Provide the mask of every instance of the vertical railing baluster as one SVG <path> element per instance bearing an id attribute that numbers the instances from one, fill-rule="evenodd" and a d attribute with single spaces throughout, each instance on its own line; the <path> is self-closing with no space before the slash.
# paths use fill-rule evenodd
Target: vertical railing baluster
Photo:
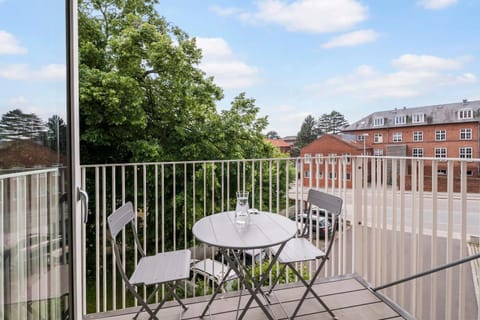
<path id="1" fill-rule="evenodd" d="M 116 296 L 117 291 L 116 278 L 117 271 L 115 259 L 113 252 L 112 251 L 111 257 L 111 261 L 112 287 L 112 310 L 116 310 L 117 308 L 116 299 L 117 301 L 117 294 Z M 116 176 L 115 178 L 116 171 L 116 167 L 115 166 L 111 166 L 111 212 L 113 212 L 116 208 Z"/>
<path id="2" fill-rule="evenodd" d="M 123 164 L 121 167 L 121 204 L 124 205 L 126 201 L 126 181 L 125 177 L 126 175 L 125 171 L 125 167 Z M 125 228 L 123 228 L 122 233 L 122 266 L 123 270 L 126 270 L 126 232 Z M 122 308 L 125 309 L 126 307 L 126 289 L 122 279 Z"/>
<path id="3" fill-rule="evenodd" d="M 460 243 L 460 258 L 466 257 L 468 255 L 467 248 L 467 180 L 467 161 L 460 161 L 460 190 L 461 212 L 461 220 Z M 466 301 L 466 285 L 467 281 L 466 272 L 466 265 L 463 264 L 459 266 L 459 286 L 458 288 L 459 292 L 458 319 L 465 319 Z M 476 307 L 480 308 L 480 306 Z"/>
<path id="4" fill-rule="evenodd" d="M 404 252 L 405 248 L 405 210 L 406 212 L 405 203 L 405 186 L 406 164 L 406 160 L 401 158 L 400 163 L 400 236 L 399 257 L 400 265 L 398 278 L 402 278 L 406 276 L 405 271 L 405 267 L 403 261 L 405 261 L 405 256 Z M 400 295 L 399 304 L 404 307 L 405 297 L 405 288 L 404 284 L 399 284 L 399 291 Z"/>
<path id="5" fill-rule="evenodd" d="M 452 160 L 447 160 L 447 192 L 448 196 L 447 205 L 447 238 L 446 255 L 447 259 L 446 262 L 448 263 L 453 261 L 453 208 L 454 186 L 454 168 Z M 452 269 L 446 269 L 446 290 L 445 301 L 452 301 L 453 279 L 453 273 Z M 445 303 L 445 319 L 449 320 L 452 319 L 452 308 L 451 303 Z"/>
<path id="6" fill-rule="evenodd" d="M 95 273 L 97 276 L 101 274 L 100 271 L 100 214 L 99 209 L 100 211 L 99 201 L 100 197 L 99 192 L 99 169 L 96 165 L 95 170 L 95 250 L 96 268 Z M 100 305 L 100 285 L 99 280 L 97 277 L 95 282 L 96 296 L 96 312 L 101 312 Z"/>
<path id="7" fill-rule="evenodd" d="M 437 265 L 437 249 L 438 219 L 438 160 L 432 160 L 432 182 L 431 180 L 432 188 L 432 225 L 431 248 L 431 254 L 430 267 L 432 268 Z M 431 292 L 435 294 L 431 294 L 430 303 L 431 307 L 430 312 L 432 319 L 436 319 L 437 309 L 437 301 L 438 295 L 437 291 L 438 273 L 436 273 L 431 275 Z"/>
<path id="8" fill-rule="evenodd" d="M 424 188 L 424 160 L 419 158 L 418 163 L 418 197 L 419 201 L 418 212 L 418 238 L 418 271 L 423 271 L 427 268 L 424 268 L 424 237 L 425 233 L 424 226 Z M 417 313 L 419 316 L 419 318 L 423 318 L 423 307 L 426 302 L 423 293 L 424 281 L 424 277 L 418 279 L 417 286 L 417 292 L 416 296 L 419 301 L 416 303 Z"/>
<path id="9" fill-rule="evenodd" d="M 103 311 L 107 311 L 107 299 L 108 295 L 107 290 L 107 269 L 108 267 L 106 255 L 106 220 L 107 212 L 106 208 L 107 204 L 106 205 L 107 200 L 106 193 L 106 166 L 102 166 L 102 270 L 102 274 L 103 282 L 102 280 L 103 296 Z"/>
<path id="10" fill-rule="evenodd" d="M 418 171 L 418 161 L 415 159 L 411 159 L 411 203 L 410 201 L 411 209 L 411 221 L 410 248 L 409 253 L 410 251 L 411 260 L 409 274 L 416 274 L 418 271 L 417 257 L 418 253 L 417 248 L 417 239 L 418 235 L 417 226 L 418 213 L 417 208 L 417 193 Z M 416 314 L 416 301 L 417 285 L 418 279 L 416 279 L 411 281 L 411 288 L 409 297 L 410 299 L 411 310 L 412 314 Z"/>

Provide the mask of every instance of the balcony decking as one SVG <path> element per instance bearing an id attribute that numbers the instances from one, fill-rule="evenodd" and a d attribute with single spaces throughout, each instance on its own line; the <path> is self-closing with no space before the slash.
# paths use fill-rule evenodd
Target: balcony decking
<path id="1" fill-rule="evenodd" d="M 365 281 L 356 274 L 326 279 L 320 279 L 313 288 L 339 319 L 345 320 L 350 319 L 360 320 L 391 319 L 414 319 L 410 315 L 382 295 L 371 291 Z M 271 298 L 271 308 L 278 319 L 288 319 L 296 306 L 299 298 L 304 291 L 304 287 L 299 282 L 286 285 L 278 286 Z M 235 319 L 239 297 L 237 291 L 220 295 L 212 305 L 210 311 L 204 318 L 219 320 Z M 329 315 L 314 297 L 310 295 L 303 305 L 296 319 L 313 319 L 317 320 L 330 319 Z M 185 299 L 184 301 L 190 309 L 183 313 L 182 319 L 198 319 L 210 296 Z M 132 318 L 138 308 L 131 308 L 122 310 L 88 315 L 86 319 L 124 320 Z M 160 320 L 180 319 L 181 309 L 178 304 L 168 302 L 158 314 Z M 267 319 L 260 308 L 253 303 L 246 315 L 245 319 Z M 247 298 L 244 294 L 241 299 L 240 308 L 246 303 Z M 144 313 L 137 319 L 148 319 L 148 315 Z"/>

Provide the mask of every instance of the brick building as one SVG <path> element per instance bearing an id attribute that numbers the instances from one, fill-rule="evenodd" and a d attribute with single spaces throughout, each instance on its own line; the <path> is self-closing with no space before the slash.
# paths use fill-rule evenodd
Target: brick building
<path id="1" fill-rule="evenodd" d="M 362 142 L 355 141 L 355 136 L 343 135 L 334 135 L 328 134 L 320 137 L 308 145 L 302 148 L 300 153 L 303 163 L 302 178 L 304 186 L 311 186 L 321 188 L 325 186 L 325 181 L 328 181 L 329 186 L 336 185 L 338 188 L 343 179 L 337 179 L 337 175 L 341 170 L 345 176 L 346 180 L 346 187 L 351 189 L 352 183 L 351 176 L 352 172 L 351 163 L 351 156 L 360 155 L 371 152 L 371 148 Z M 342 169 L 338 168 L 342 166 Z"/>
<path id="2" fill-rule="evenodd" d="M 374 156 L 397 156 L 437 158 L 457 158 L 468 159 L 479 158 L 480 146 L 479 134 L 480 130 L 480 101 L 471 101 L 463 100 L 462 102 L 421 107 L 409 108 L 403 108 L 386 111 L 375 112 L 347 127 L 343 132 L 354 135 L 358 142 L 363 142 L 370 147 Z M 469 178 L 468 191 L 478 192 L 480 167 L 480 162 L 473 162 L 467 164 L 467 174 Z M 440 178 L 447 175 L 447 162 L 440 162 L 437 171 Z M 431 167 L 426 166 L 425 177 L 432 176 Z M 454 176 L 459 176 L 460 170 L 458 165 L 454 170 Z M 445 185 L 439 184 L 440 191 L 445 191 Z"/>
<path id="3" fill-rule="evenodd" d="M 289 153 L 291 150 L 291 145 L 282 139 L 267 139 L 268 142 L 272 144 L 276 147 L 279 148 L 280 152 L 285 153 Z"/>

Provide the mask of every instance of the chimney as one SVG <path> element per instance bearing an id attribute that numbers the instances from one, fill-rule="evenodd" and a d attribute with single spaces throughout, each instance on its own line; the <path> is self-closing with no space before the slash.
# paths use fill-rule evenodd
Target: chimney
<path id="1" fill-rule="evenodd" d="M 468 102 L 468 100 L 467 99 L 463 99 L 463 104 L 467 104 Z"/>

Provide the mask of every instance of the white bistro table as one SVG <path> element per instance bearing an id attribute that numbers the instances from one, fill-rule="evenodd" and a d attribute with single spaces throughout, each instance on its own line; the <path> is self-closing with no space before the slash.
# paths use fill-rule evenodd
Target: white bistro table
<path id="1" fill-rule="evenodd" d="M 269 310 L 257 295 L 262 292 L 261 286 L 275 263 L 279 252 L 271 260 L 267 268 L 261 275 L 259 281 L 255 281 L 248 271 L 238 252 L 251 249 L 260 249 L 280 245 L 279 251 L 281 251 L 288 240 L 294 237 L 297 231 L 297 227 L 295 222 L 281 215 L 261 211 L 256 214 L 251 214 L 250 219 L 250 223 L 246 225 L 239 225 L 234 222 L 234 211 L 229 211 L 207 216 L 196 222 L 192 229 L 193 233 L 197 239 L 204 243 L 218 248 L 224 257 L 230 267 L 224 278 L 213 294 L 210 300 L 202 313 L 201 318 L 205 315 L 216 296 L 219 292 L 224 280 L 228 277 L 230 270 L 233 270 L 237 275 L 241 284 L 248 290 L 251 295 L 238 319 L 242 319 L 251 303 L 255 300 L 259 306 L 270 320 L 275 319 Z M 231 255 L 227 254 L 230 250 Z"/>

